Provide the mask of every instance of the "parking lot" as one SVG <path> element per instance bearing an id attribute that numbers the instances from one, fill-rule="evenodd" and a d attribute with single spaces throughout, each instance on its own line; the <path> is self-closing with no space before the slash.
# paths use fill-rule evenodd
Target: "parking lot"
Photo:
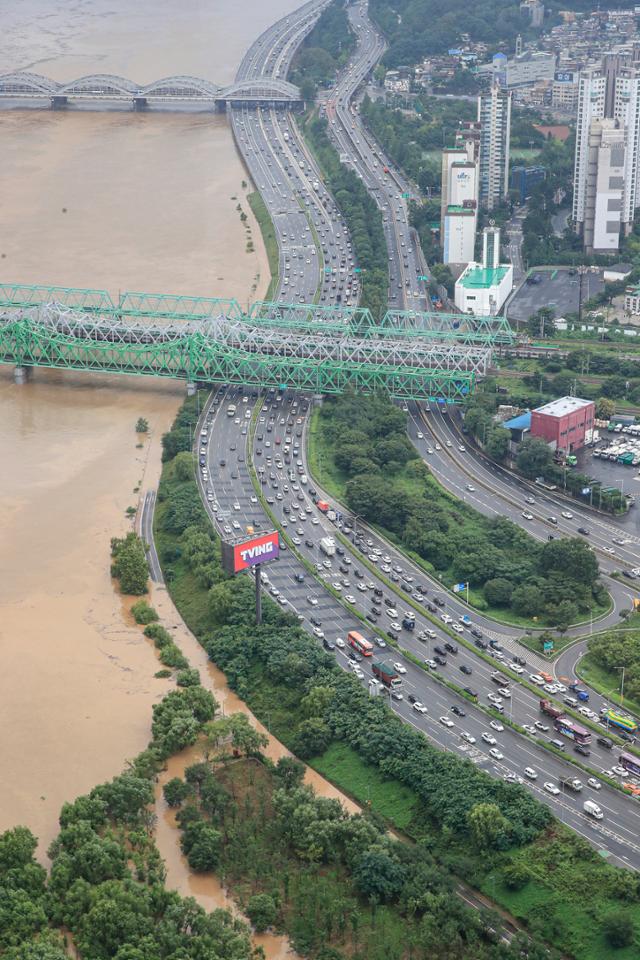
<path id="1" fill-rule="evenodd" d="M 580 303 L 580 275 L 570 273 L 571 267 L 560 269 L 538 268 L 530 270 L 530 275 L 540 277 L 540 282 L 533 284 L 525 282 L 507 307 L 506 312 L 509 320 L 521 322 L 525 322 L 542 307 L 550 307 L 554 312 L 554 317 L 564 317 L 569 313 L 578 313 Z M 601 269 L 594 273 L 589 269 L 582 277 L 582 304 L 602 290 L 604 286 L 603 273 Z"/>

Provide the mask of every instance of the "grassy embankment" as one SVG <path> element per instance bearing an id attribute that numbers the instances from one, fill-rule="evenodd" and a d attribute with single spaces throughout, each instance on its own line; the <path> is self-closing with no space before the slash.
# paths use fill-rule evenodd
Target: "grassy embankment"
<path id="1" fill-rule="evenodd" d="M 264 299 L 269 300 L 273 299 L 279 280 L 279 250 L 274 225 L 266 206 L 259 192 L 257 190 L 247 195 L 247 199 L 260 228 L 267 255 L 271 279 L 267 290 Z"/>

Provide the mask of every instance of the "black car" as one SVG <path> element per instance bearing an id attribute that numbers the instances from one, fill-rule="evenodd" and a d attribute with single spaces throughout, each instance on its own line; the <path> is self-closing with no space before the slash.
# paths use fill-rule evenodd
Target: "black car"
<path id="1" fill-rule="evenodd" d="M 493 650 L 500 652 L 504 650 L 502 646 L 498 641 L 494 639 L 490 639 L 489 644 Z"/>
<path id="2" fill-rule="evenodd" d="M 409 694 L 407 698 L 409 703 L 413 704 L 413 703 L 417 702 L 417 698 L 414 694 Z"/>
<path id="3" fill-rule="evenodd" d="M 453 655 L 457 655 L 458 651 L 457 645 L 448 641 L 444 643 L 445 650 L 446 650 Z"/>
<path id="4" fill-rule="evenodd" d="M 480 639 L 482 639 L 482 634 L 476 627 L 472 627 L 470 631 L 471 635 L 475 638 Z"/>
<path id="5" fill-rule="evenodd" d="M 427 609 L 431 612 L 433 613 L 437 612 L 437 608 L 436 607 L 432 602 L 428 601 L 426 604 Z"/>
<path id="6" fill-rule="evenodd" d="M 515 655 L 512 657 L 514 663 L 518 664 L 524 667 L 526 667 L 526 660 L 522 657 Z"/>
<path id="7" fill-rule="evenodd" d="M 354 576 L 359 579 L 363 579 L 363 573 L 358 568 L 354 568 Z"/>
<path id="8" fill-rule="evenodd" d="M 335 643 L 331 640 L 326 637 L 324 637 L 322 642 L 325 649 L 330 650 L 330 651 L 335 650 Z"/>
<path id="9" fill-rule="evenodd" d="M 413 589 L 411 585 L 404 582 L 402 582 L 401 585 L 401 589 L 408 594 L 412 594 L 413 593 Z"/>
<path id="10" fill-rule="evenodd" d="M 478 695 L 476 691 L 475 692 L 472 688 L 466 687 L 462 688 L 466 694 L 474 700 L 478 700 Z"/>
<path id="11" fill-rule="evenodd" d="M 381 616 L 382 612 L 381 608 L 373 605 L 371 611 L 373 615 L 377 617 Z"/>
<path id="12" fill-rule="evenodd" d="M 340 545 L 336 546 L 336 553 L 340 556 L 344 556 L 345 554 L 345 550 Z"/>
<path id="13" fill-rule="evenodd" d="M 446 658 L 444 658 L 438 655 L 434 655 L 434 660 L 438 665 L 442 666 L 446 666 L 447 662 Z"/>
<path id="14" fill-rule="evenodd" d="M 393 640 L 398 641 L 399 639 L 399 633 L 396 631 L 392 629 L 388 629 L 387 632 L 388 634 Z"/>
<path id="15" fill-rule="evenodd" d="M 314 543 L 312 540 L 308 539 L 306 539 L 305 542 L 305 546 L 309 548 L 313 548 L 314 547 Z"/>
<path id="16" fill-rule="evenodd" d="M 383 595 L 383 593 L 381 589 L 379 588 L 374 588 L 374 592 L 373 590 L 374 595 L 378 597 L 382 597 Z"/>
<path id="17" fill-rule="evenodd" d="M 297 582 L 302 583 L 305 581 L 305 575 L 299 572 L 295 574 L 295 578 Z"/>
<path id="18" fill-rule="evenodd" d="M 464 717 L 466 716 L 466 712 L 460 707 L 456 705 L 452 705 L 451 708 L 451 712 L 460 717 Z"/>
<path id="19" fill-rule="evenodd" d="M 226 466 L 226 461 L 225 459 L 221 459 L 218 464 L 222 467 Z"/>
<path id="20" fill-rule="evenodd" d="M 583 744 L 575 744 L 573 748 L 575 752 L 583 756 L 589 757 L 591 752 L 587 746 Z"/>
<path id="21" fill-rule="evenodd" d="M 322 623 L 322 621 L 318 618 L 314 616 L 313 616 L 309 618 L 311 623 L 316 627 L 321 627 Z"/>
<path id="22" fill-rule="evenodd" d="M 438 596 L 434 596 L 433 601 L 438 607 L 444 607 L 445 605 L 445 600 L 442 598 Z"/>
<path id="23" fill-rule="evenodd" d="M 357 652 L 358 651 L 353 650 L 349 650 L 347 653 L 348 658 L 354 662 L 358 663 L 362 661 L 363 659 L 362 655 Z"/>
<path id="24" fill-rule="evenodd" d="M 446 657 L 446 651 L 441 646 L 437 645 L 435 646 L 434 647 L 434 652 L 439 655 L 443 657 Z"/>
<path id="25" fill-rule="evenodd" d="M 312 497 L 316 496 L 317 494 L 317 492 L 315 488 L 311 487 L 309 487 L 309 492 Z"/>
<path id="26" fill-rule="evenodd" d="M 395 606 L 394 605 L 394 601 L 393 599 L 388 597 L 384 597 L 383 600 L 386 606 L 391 607 Z"/>
<path id="27" fill-rule="evenodd" d="M 472 668 L 465 664 L 462 664 L 459 668 L 462 673 L 466 675 L 471 675 L 472 673 Z"/>
<path id="28" fill-rule="evenodd" d="M 339 567 L 340 572 L 346 575 L 349 571 L 347 566 L 343 564 L 342 563 Z"/>
<path id="29" fill-rule="evenodd" d="M 613 745 L 613 741 L 608 738 L 604 736 L 599 736 L 596 741 L 598 744 L 606 749 L 612 749 Z"/>
<path id="30" fill-rule="evenodd" d="M 577 532 L 587 537 L 590 533 L 589 529 L 588 529 L 584 527 L 577 527 Z"/>
<path id="31" fill-rule="evenodd" d="M 485 650 L 488 649 L 488 643 L 483 639 L 477 639 L 473 642 L 477 648 Z"/>
<path id="32" fill-rule="evenodd" d="M 372 614 L 366 614 L 366 619 L 373 624 L 377 624 L 377 617 Z"/>

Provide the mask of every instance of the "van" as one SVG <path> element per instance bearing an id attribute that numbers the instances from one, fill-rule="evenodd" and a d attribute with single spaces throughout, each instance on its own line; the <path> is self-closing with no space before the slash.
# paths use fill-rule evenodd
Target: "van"
<path id="1" fill-rule="evenodd" d="M 552 746 L 561 751 L 564 751 L 565 747 L 565 743 L 557 739 L 550 739 L 549 742 Z"/>
<path id="2" fill-rule="evenodd" d="M 575 698 L 568 696 L 563 698 L 563 702 L 569 706 L 575 708 L 578 706 L 578 702 Z"/>
<path id="3" fill-rule="evenodd" d="M 604 736 L 598 736 L 596 742 L 603 747 L 608 750 L 612 749 L 613 745 L 613 741 L 608 738 Z"/>
<path id="4" fill-rule="evenodd" d="M 583 809 L 584 813 L 598 820 L 603 819 L 604 814 L 599 806 L 593 800 L 588 800 L 583 803 Z"/>
<path id="5" fill-rule="evenodd" d="M 306 474 L 302 473 L 300 477 L 300 483 L 303 485 L 307 485 L 308 481 L 308 478 Z"/>

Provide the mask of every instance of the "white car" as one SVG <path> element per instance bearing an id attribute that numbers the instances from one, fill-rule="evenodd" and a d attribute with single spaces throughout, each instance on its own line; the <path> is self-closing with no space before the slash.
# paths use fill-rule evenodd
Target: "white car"
<path id="1" fill-rule="evenodd" d="M 454 725 L 453 721 L 447 716 L 440 716 L 439 720 L 441 724 L 447 727 L 453 727 Z"/>
<path id="2" fill-rule="evenodd" d="M 545 682 L 542 676 L 534 674 L 529 675 L 529 680 L 536 685 L 543 686 Z"/>
<path id="3" fill-rule="evenodd" d="M 425 665 L 426 665 L 431 669 L 436 670 L 437 666 L 436 662 L 432 659 L 425 659 Z"/>
<path id="4" fill-rule="evenodd" d="M 547 693 L 554 694 L 558 692 L 558 689 L 556 685 L 552 683 L 544 683 L 543 688 Z"/>
<path id="5" fill-rule="evenodd" d="M 366 584 L 361 581 L 358 581 L 357 585 L 356 583 L 356 588 L 362 592 L 366 592 L 368 588 Z"/>
<path id="6" fill-rule="evenodd" d="M 427 707 L 423 704 L 418 701 L 413 704 L 413 709 L 417 712 L 421 714 L 427 714 Z"/>
<path id="7" fill-rule="evenodd" d="M 492 693 L 487 696 L 487 698 L 490 702 L 495 704 L 497 705 L 501 705 L 502 703 L 502 698 L 499 696 L 495 694 Z"/>
<path id="8" fill-rule="evenodd" d="M 485 742 L 491 745 L 495 745 L 497 742 L 496 738 L 491 734 L 487 732 L 483 732 L 481 735 L 481 739 Z"/>
<path id="9" fill-rule="evenodd" d="M 504 731 L 504 726 L 499 721 L 495 720 L 491 720 L 489 726 L 490 724 L 490 727 L 498 732 L 500 732 Z"/>
<path id="10" fill-rule="evenodd" d="M 601 549 L 605 552 L 610 555 L 615 555 L 615 551 L 612 547 L 604 546 Z"/>
<path id="11" fill-rule="evenodd" d="M 600 790 L 602 788 L 602 784 L 596 778 L 592 777 L 587 780 L 587 785 L 596 790 Z"/>
<path id="12" fill-rule="evenodd" d="M 475 492 L 476 488 L 471 484 L 467 484 L 467 488 L 466 486 L 467 491 L 471 492 Z"/>
<path id="13" fill-rule="evenodd" d="M 445 613 L 446 614 L 442 614 L 440 618 L 442 622 L 446 624 L 450 624 L 453 622 L 453 618 L 449 615 Z"/>
<path id="14" fill-rule="evenodd" d="M 549 730 L 549 726 L 545 724 L 540 721 L 536 721 L 534 725 L 536 729 L 537 729 L 543 732 L 548 732 Z"/>
<path id="15" fill-rule="evenodd" d="M 406 669 L 403 664 L 399 662 L 394 662 L 393 666 L 397 673 L 402 674 L 406 674 Z"/>
<path id="16" fill-rule="evenodd" d="M 345 600 L 350 604 L 355 605 L 356 603 L 356 599 L 352 594 L 351 596 L 350 594 L 345 596 Z"/>
<path id="17" fill-rule="evenodd" d="M 561 515 L 565 518 L 568 519 L 573 519 L 573 514 L 570 512 L 572 511 L 564 510 Z M 546 789 L 546 785 L 545 783 L 545 787 Z"/>
<path id="18" fill-rule="evenodd" d="M 545 782 L 543 785 L 544 790 L 550 794 L 555 796 L 559 794 L 560 790 L 554 783 L 550 782 Z"/>
<path id="19" fill-rule="evenodd" d="M 353 672 L 357 678 L 361 680 L 364 679 L 365 675 L 363 671 L 358 665 L 353 668 Z"/>
<path id="20" fill-rule="evenodd" d="M 462 739 L 471 744 L 476 744 L 476 738 L 468 732 L 463 731 L 460 735 Z"/>
<path id="21" fill-rule="evenodd" d="M 392 607 L 386 607 L 385 610 L 386 614 L 392 619 L 394 620 L 398 618 L 398 613 L 396 609 Z"/>
<path id="22" fill-rule="evenodd" d="M 494 747 L 489 751 L 489 755 L 494 759 L 498 761 L 504 759 L 504 754 L 498 749 Z"/>
<path id="23" fill-rule="evenodd" d="M 339 637 L 338 636 L 335 640 L 335 644 L 337 648 L 344 649 L 345 647 L 345 642 L 343 638 Z"/>
<path id="24" fill-rule="evenodd" d="M 461 624 L 456 623 L 452 623 L 451 626 L 454 631 L 459 634 L 463 634 L 464 633 L 464 629 Z"/>
<path id="25" fill-rule="evenodd" d="M 427 447 L 427 454 L 429 455 L 433 455 L 434 451 L 433 448 L 429 447 L 428 449 Z"/>
<path id="26" fill-rule="evenodd" d="M 523 772 L 526 777 L 531 780 L 536 780 L 538 777 L 538 773 L 534 768 L 530 767 L 525 767 Z"/>
<path id="27" fill-rule="evenodd" d="M 533 726 L 529 724 L 523 724 L 523 729 L 528 733 L 532 735 L 536 735 L 536 728 Z"/>
<path id="28" fill-rule="evenodd" d="M 317 606 L 318 602 L 317 598 L 313 596 L 309 595 L 307 598 L 308 603 L 313 606 Z"/>
<path id="29" fill-rule="evenodd" d="M 500 687 L 502 688 L 498 688 L 498 694 L 506 699 L 507 699 L 511 698 L 511 694 L 509 689 L 505 687 Z"/>
<path id="30" fill-rule="evenodd" d="M 417 434 L 417 438 L 421 440 L 424 439 L 424 436 L 422 432 L 418 431 Z"/>
<path id="31" fill-rule="evenodd" d="M 531 522 L 534 518 L 533 516 L 530 512 L 526 511 L 522 511 L 522 517 L 527 520 Z"/>
<path id="32" fill-rule="evenodd" d="M 324 639 L 325 634 L 324 633 L 320 628 L 314 626 L 313 631 L 313 635 L 320 639 Z"/>
<path id="33" fill-rule="evenodd" d="M 517 674 L 520 675 L 524 673 L 524 668 L 517 664 L 510 664 L 510 669 Z"/>
<path id="34" fill-rule="evenodd" d="M 589 707 L 584 706 L 582 706 L 578 708 L 578 712 L 582 715 L 588 717 L 590 716 L 592 712 Z"/>
<path id="35" fill-rule="evenodd" d="M 301 540 L 297 536 L 293 536 L 292 538 L 292 542 L 296 545 L 300 545 L 301 544 Z"/>
<path id="36" fill-rule="evenodd" d="M 314 517 L 312 517 L 311 520 L 312 525 L 318 525 L 319 523 L 319 522 L 318 518 Z"/>
<path id="37" fill-rule="evenodd" d="M 343 585 L 338 582 L 333 582 L 332 585 L 333 589 L 340 593 L 342 590 L 342 586 Z M 295 539 L 294 537 L 294 541 L 295 543 Z"/>

